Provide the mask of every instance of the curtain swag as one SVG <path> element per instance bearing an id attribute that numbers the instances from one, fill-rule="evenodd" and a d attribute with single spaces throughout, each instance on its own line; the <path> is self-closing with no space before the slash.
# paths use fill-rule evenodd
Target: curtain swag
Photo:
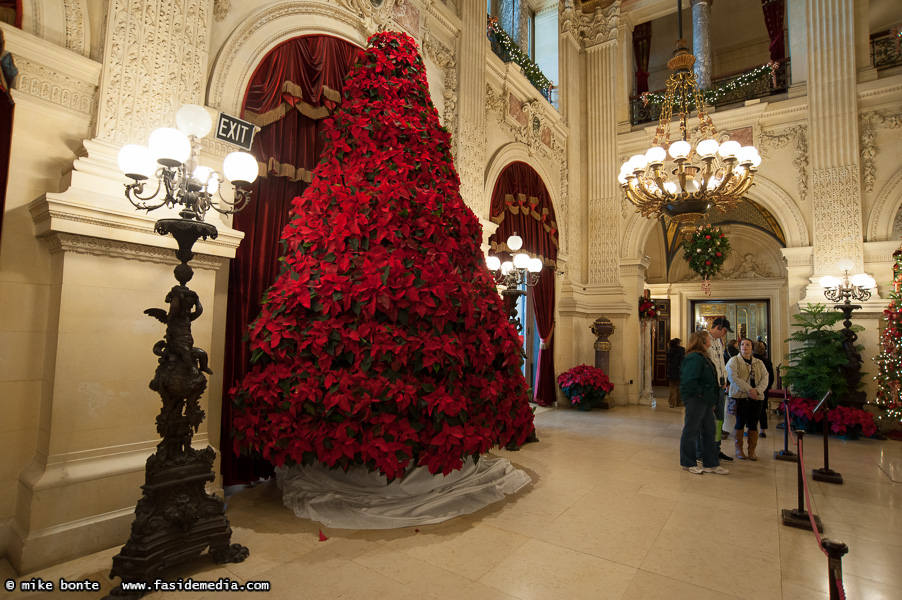
<path id="1" fill-rule="evenodd" d="M 550 218 L 550 214 L 548 208 L 543 208 L 541 214 L 534 209 L 540 202 L 537 197 L 533 196 L 527 198 L 524 194 L 519 194 L 516 201 L 511 194 L 505 196 L 505 204 L 508 212 L 514 215 L 527 215 L 541 222 L 545 231 L 550 234 L 552 242 L 556 246 L 558 246 L 558 235 L 556 222 Z M 496 224 L 501 224 L 506 218 L 506 211 L 489 219 Z M 526 206 L 527 201 L 530 206 Z"/>
<path id="2" fill-rule="evenodd" d="M 308 118 L 316 120 L 326 118 L 332 114 L 332 110 L 324 105 L 315 107 L 302 100 L 303 92 L 298 85 L 290 81 L 285 81 L 282 86 L 283 98 L 283 103 L 271 110 L 259 114 L 245 109 L 244 118 L 258 127 L 269 125 L 281 119 L 293 108 Z M 327 99 L 339 104 L 341 100 L 340 93 L 326 86 L 322 86 L 322 93 Z"/>
<path id="3" fill-rule="evenodd" d="M 262 178 L 267 178 L 271 176 L 280 177 L 284 177 L 292 181 L 303 181 L 311 184 L 313 171 L 309 170 L 286 163 L 281 163 L 271 156 L 266 163 L 258 162 L 258 176 Z"/>

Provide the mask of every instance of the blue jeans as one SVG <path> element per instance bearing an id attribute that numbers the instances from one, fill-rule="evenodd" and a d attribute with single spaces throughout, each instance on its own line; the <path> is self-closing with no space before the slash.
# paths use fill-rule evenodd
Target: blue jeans
<path id="1" fill-rule="evenodd" d="M 701 438 L 701 458 L 703 467 L 710 468 L 719 466 L 718 450 L 715 441 L 715 416 L 712 408 L 699 398 L 683 398 L 685 408 L 684 415 L 684 425 L 680 442 L 680 466 L 689 467 L 696 466 L 697 442 Z"/>

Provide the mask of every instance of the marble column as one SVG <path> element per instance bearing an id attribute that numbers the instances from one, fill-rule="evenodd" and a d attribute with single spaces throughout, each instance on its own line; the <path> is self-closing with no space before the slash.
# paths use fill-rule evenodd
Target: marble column
<path id="1" fill-rule="evenodd" d="M 588 173 L 587 182 L 589 240 L 589 283 L 620 285 L 619 255 L 619 242 L 620 206 L 622 194 L 617 182 L 616 146 L 617 104 L 616 82 L 617 78 L 616 42 L 617 30 L 616 26 L 611 29 L 612 38 L 586 47 L 586 101 L 587 117 L 585 126 L 587 166 Z"/>
<path id="2" fill-rule="evenodd" d="M 581 47 L 577 30 L 571 27 L 572 9 L 565 13 L 565 3 L 560 3 L 560 17 L 561 29 L 559 51 L 560 55 L 559 110 L 571 133 L 567 138 L 567 157 L 576 157 L 580 155 L 579 149 L 581 138 L 575 133 L 582 130 L 582 116 L 580 108 L 583 82 L 580 76 L 580 51 Z M 587 282 L 587 274 L 582 239 L 586 239 L 585 203 L 581 190 L 580 164 L 574 163 L 565 176 L 569 178 L 568 186 L 571 202 L 565 234 L 568 238 L 569 258 L 569 268 L 564 276 L 565 280 L 576 282 Z"/>
<path id="3" fill-rule="evenodd" d="M 488 46 L 486 34 L 486 19 L 485 4 L 478 2 L 464 2 L 461 6 L 461 28 L 458 66 L 458 123 L 456 165 L 461 182 L 460 189 L 463 199 L 479 218 L 488 218 L 488 201 L 485 197 L 483 172 L 485 161 L 486 50 Z"/>
<path id="4" fill-rule="evenodd" d="M 854 0 L 807 0 L 807 33 L 809 44 L 809 155 L 812 178 L 812 214 L 814 249 L 814 275 L 839 274 L 838 262 L 846 257 L 855 263 L 854 273 L 861 273 L 863 266 L 862 223 L 858 119 L 847 117 L 858 114 Z M 830 23 L 831 27 L 823 27 L 822 23 Z"/>
<path id="5" fill-rule="evenodd" d="M 701 89 L 707 89 L 711 86 L 712 54 L 710 38 L 711 0 L 691 0 L 693 31 L 693 54 L 696 58 L 694 69 L 698 84 Z"/>
<path id="6" fill-rule="evenodd" d="M 787 11 L 789 54 L 792 58 L 791 65 L 791 82 L 790 95 L 794 97 L 805 93 L 808 76 L 807 9 L 806 2 L 788 2 L 786 7 Z"/>

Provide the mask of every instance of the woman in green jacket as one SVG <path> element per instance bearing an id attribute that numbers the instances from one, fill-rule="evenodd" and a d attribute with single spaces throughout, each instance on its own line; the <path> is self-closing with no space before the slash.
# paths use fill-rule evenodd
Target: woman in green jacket
<path id="1" fill-rule="evenodd" d="M 707 473 L 728 474 L 728 470 L 720 466 L 715 438 L 715 424 L 714 411 L 720 391 L 715 367 L 707 355 L 707 350 L 711 343 L 711 338 L 707 331 L 697 331 L 691 334 L 680 373 L 680 391 L 685 408 L 683 429 L 680 444 L 680 463 L 683 469 L 695 474 Z M 701 431 L 701 467 L 697 466 L 696 456 L 698 455 L 697 442 Z"/>

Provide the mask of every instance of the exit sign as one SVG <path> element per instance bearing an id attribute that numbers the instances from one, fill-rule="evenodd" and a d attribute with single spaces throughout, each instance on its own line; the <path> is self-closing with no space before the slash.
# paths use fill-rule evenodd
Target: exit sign
<path id="1" fill-rule="evenodd" d="M 220 113 L 218 122 L 215 131 L 215 138 L 222 141 L 238 146 L 245 150 L 250 151 L 253 137 L 255 130 L 255 125 L 224 113 Z"/>

